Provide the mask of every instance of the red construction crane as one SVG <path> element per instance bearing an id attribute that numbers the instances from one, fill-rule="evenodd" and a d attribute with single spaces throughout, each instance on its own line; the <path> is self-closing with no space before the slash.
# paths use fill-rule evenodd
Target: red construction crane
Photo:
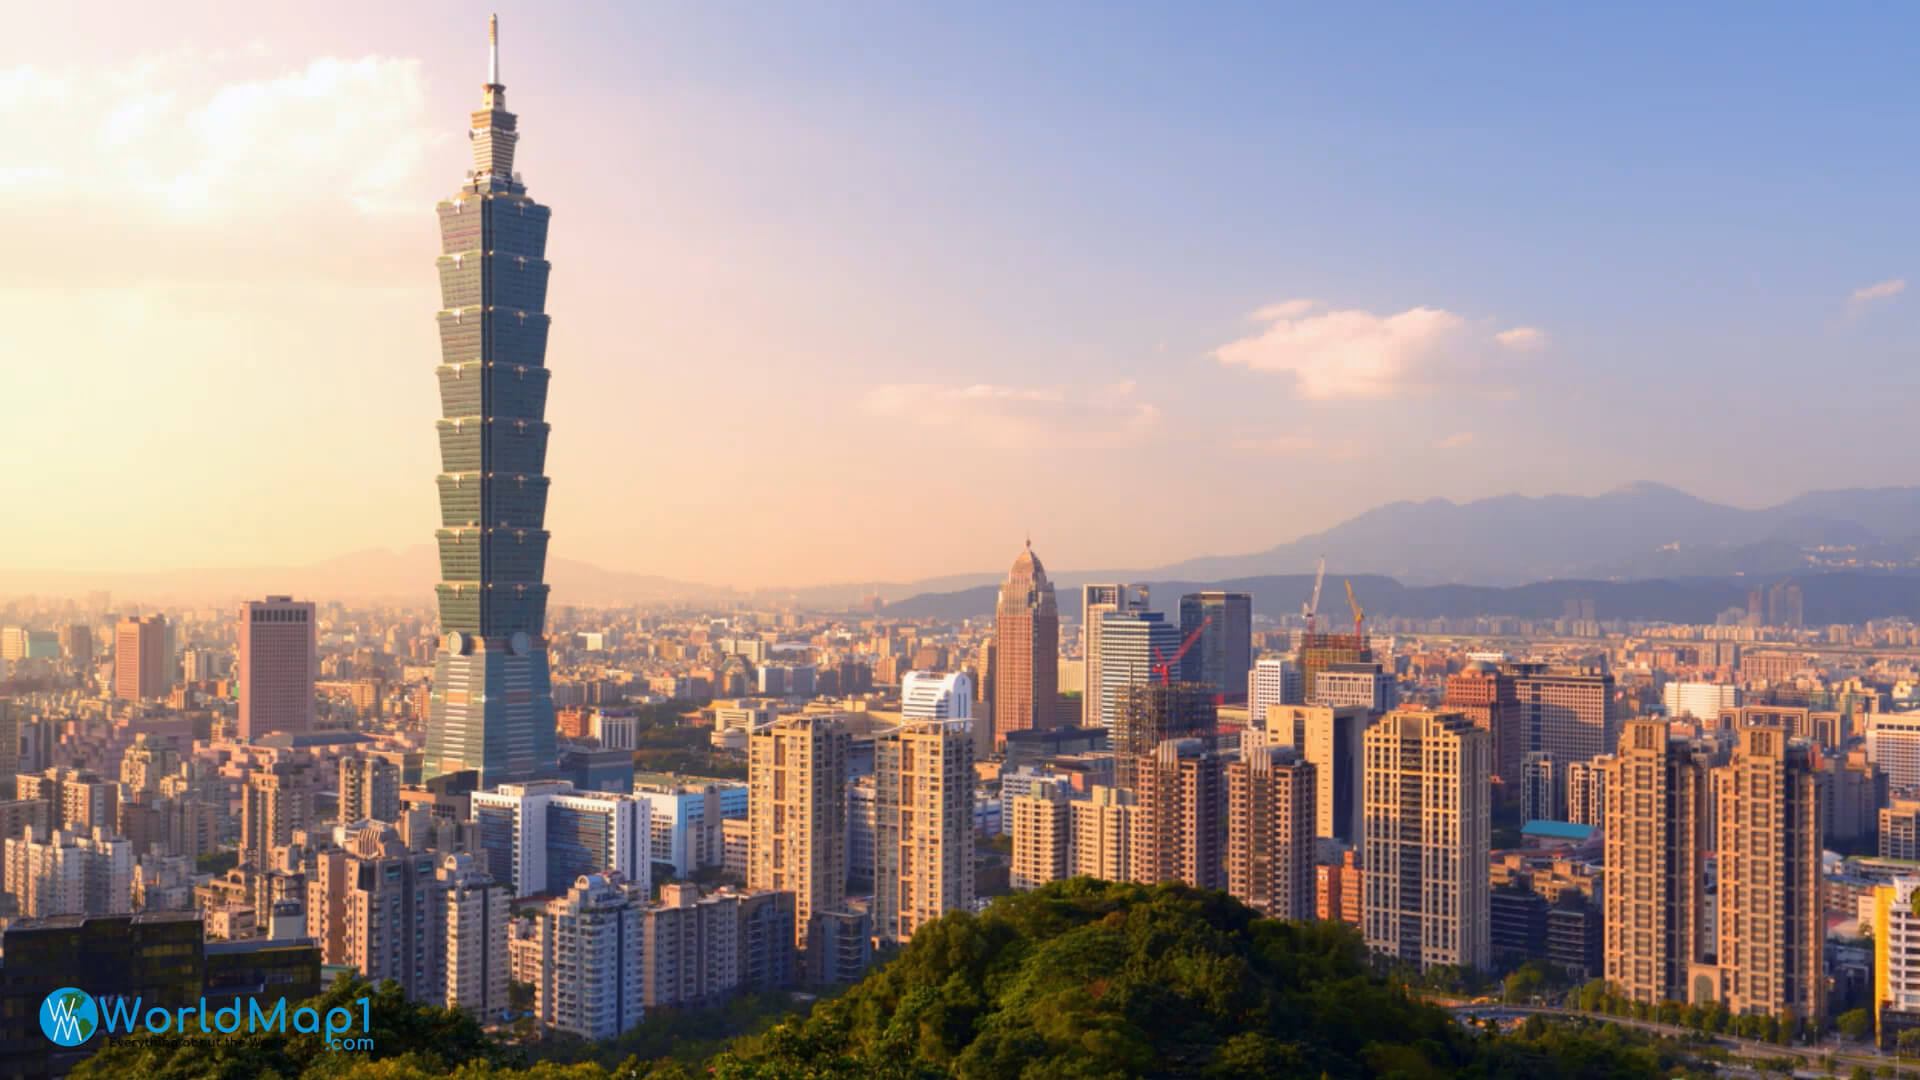
<path id="1" fill-rule="evenodd" d="M 1160 675 L 1163 680 L 1163 685 L 1171 685 L 1171 667 L 1180 661 L 1196 642 L 1211 620 L 1210 615 L 1185 639 L 1171 659 L 1166 658 L 1157 647 L 1153 648 L 1154 656 L 1159 662 L 1151 667 L 1152 673 Z"/>

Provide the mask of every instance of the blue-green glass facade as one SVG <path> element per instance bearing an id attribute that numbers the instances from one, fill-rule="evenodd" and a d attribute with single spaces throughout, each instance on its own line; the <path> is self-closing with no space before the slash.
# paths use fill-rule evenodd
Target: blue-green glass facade
<path id="1" fill-rule="evenodd" d="M 550 266 L 544 255 L 551 210 L 529 199 L 512 163 L 518 122 L 505 106 L 503 85 L 485 85 L 483 107 L 471 117 L 474 167 L 461 189 L 437 208 L 442 240 L 438 266 L 441 290 L 439 383 L 442 415 L 436 426 L 443 467 L 437 480 L 441 517 L 437 538 L 442 578 L 436 589 L 442 638 L 436 664 L 424 773 L 429 776 L 475 769 L 482 787 L 549 774 L 555 768 L 555 727 L 544 625 L 548 588 L 543 579 L 548 540 L 544 519 L 549 481 L 544 472 L 548 427 L 544 419 L 549 373 L 544 363 L 549 319 L 544 310 Z"/>

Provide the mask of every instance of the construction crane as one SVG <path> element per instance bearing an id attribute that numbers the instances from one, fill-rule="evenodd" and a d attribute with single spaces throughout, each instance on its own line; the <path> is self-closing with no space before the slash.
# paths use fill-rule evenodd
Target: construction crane
<path id="1" fill-rule="evenodd" d="M 1345 587 L 1348 601 L 1353 614 L 1354 622 L 1354 636 L 1358 638 L 1361 634 L 1364 610 L 1356 599 L 1350 580 L 1345 580 Z"/>
<path id="2" fill-rule="evenodd" d="M 1308 634 L 1313 633 L 1317 607 L 1319 602 L 1326 564 L 1324 554 L 1319 558 L 1319 564 L 1311 599 L 1303 606 L 1302 613 L 1306 622 L 1306 629 Z"/>
<path id="3" fill-rule="evenodd" d="M 1174 664 L 1178 663 L 1197 641 L 1211 621 L 1210 615 L 1185 639 L 1171 659 L 1166 658 L 1156 645 L 1153 650 L 1157 663 L 1150 668 L 1151 672 L 1160 676 L 1164 685 L 1171 685 L 1171 669 Z"/>

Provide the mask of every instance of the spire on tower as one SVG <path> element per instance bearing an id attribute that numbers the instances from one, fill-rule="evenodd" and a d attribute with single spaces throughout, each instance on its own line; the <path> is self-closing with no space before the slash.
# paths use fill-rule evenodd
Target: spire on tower
<path id="1" fill-rule="evenodd" d="M 498 24 L 497 14 L 490 15 L 489 26 L 489 85 L 494 86 L 500 85 L 499 69 Z"/>

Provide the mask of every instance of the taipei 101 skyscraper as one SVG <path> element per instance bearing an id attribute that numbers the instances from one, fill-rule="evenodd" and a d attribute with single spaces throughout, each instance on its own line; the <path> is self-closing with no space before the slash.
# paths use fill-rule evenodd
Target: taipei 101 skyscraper
<path id="1" fill-rule="evenodd" d="M 497 18 L 490 22 L 489 76 L 481 108 L 470 116 L 474 168 L 454 196 L 437 205 L 443 251 L 437 259 L 441 289 L 439 385 L 443 416 L 437 424 L 442 463 L 438 484 L 442 523 L 437 535 L 442 580 L 437 589 L 441 639 L 435 665 L 424 771 L 427 777 L 473 769 L 481 787 L 547 774 L 556 766 L 555 723 L 544 622 L 548 588 L 542 577 L 549 538 L 543 522 L 549 482 L 543 471 L 549 426 L 543 420 L 549 377 L 544 361 L 549 319 L 543 309 L 550 267 L 544 253 L 550 210 L 528 198 L 513 162 L 518 133 L 499 78 Z"/>

